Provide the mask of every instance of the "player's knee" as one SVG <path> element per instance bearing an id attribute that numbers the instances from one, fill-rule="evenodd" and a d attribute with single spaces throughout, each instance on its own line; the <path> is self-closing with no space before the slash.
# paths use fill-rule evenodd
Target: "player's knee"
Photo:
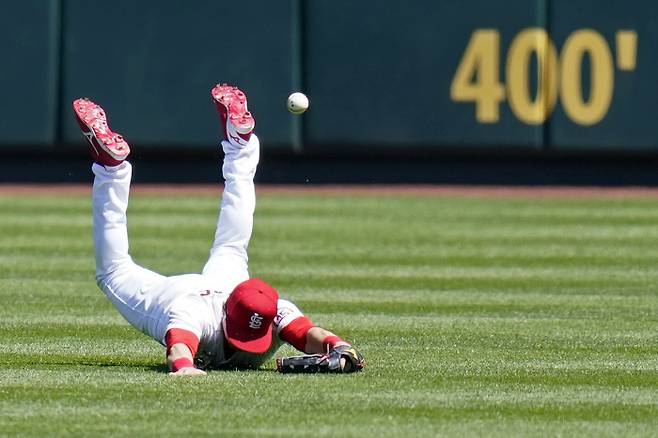
<path id="1" fill-rule="evenodd" d="M 108 286 L 114 289 L 121 288 L 127 283 L 134 283 L 136 278 L 140 277 L 140 273 L 142 269 L 131 260 L 127 260 L 122 263 L 114 264 L 111 269 L 96 269 L 96 282 L 102 289 L 104 286 Z"/>

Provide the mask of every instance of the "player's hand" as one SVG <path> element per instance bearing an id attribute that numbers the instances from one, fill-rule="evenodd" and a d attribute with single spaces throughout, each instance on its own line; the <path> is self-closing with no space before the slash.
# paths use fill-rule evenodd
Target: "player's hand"
<path id="1" fill-rule="evenodd" d="M 204 375 L 208 374 L 204 371 L 200 369 L 192 367 L 185 367 L 180 369 L 175 372 L 170 372 L 169 375 L 180 376 L 194 376 Z"/>
<path id="2" fill-rule="evenodd" d="M 329 362 L 329 368 L 339 372 L 348 373 L 360 371 L 364 367 L 365 363 L 363 356 L 357 349 L 347 343 L 336 346 L 328 352 Z M 339 364 L 339 366 L 334 365 L 332 364 Z"/>

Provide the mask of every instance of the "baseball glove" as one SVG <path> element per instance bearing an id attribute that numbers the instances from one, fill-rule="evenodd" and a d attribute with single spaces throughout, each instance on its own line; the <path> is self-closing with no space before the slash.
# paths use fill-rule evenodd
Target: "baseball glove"
<path id="1" fill-rule="evenodd" d="M 277 366 L 277 370 L 282 373 L 350 373 L 360 371 L 364 366 L 364 359 L 360 352 L 353 347 L 348 345 L 343 345 L 335 347 L 326 354 L 305 355 L 280 358 L 276 360 Z M 345 365 L 341 368 L 341 358 L 345 360 Z"/>

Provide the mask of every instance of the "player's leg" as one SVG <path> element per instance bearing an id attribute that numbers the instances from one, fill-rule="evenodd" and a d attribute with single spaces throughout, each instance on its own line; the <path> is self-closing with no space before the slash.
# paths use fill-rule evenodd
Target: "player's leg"
<path id="1" fill-rule="evenodd" d="M 145 281 L 141 278 L 145 276 L 157 275 L 136 265 L 129 254 L 129 247 L 126 212 L 128 204 L 129 192 L 132 170 L 131 164 L 126 161 L 115 167 L 106 167 L 94 162 L 92 169 L 95 176 L 92 195 L 93 217 L 93 234 L 96 262 L 96 277 L 99 284 L 110 283 L 114 285 L 113 289 L 133 288 Z"/>
<path id="2" fill-rule="evenodd" d="M 259 160 L 259 142 L 257 136 L 252 134 L 255 123 L 247 108 L 246 96 L 234 86 L 217 85 L 211 93 L 218 110 L 224 134 L 222 145 L 225 155 L 222 171 L 225 183 L 214 241 L 210 252 L 210 256 L 203 270 L 203 274 L 212 277 L 220 290 L 230 291 L 239 283 L 249 278 L 247 249 L 252 232 L 255 203 L 255 190 L 253 180 Z"/>
<path id="3" fill-rule="evenodd" d="M 130 163 L 125 161 L 130 151 L 129 146 L 120 135 L 110 131 L 104 112 L 101 107 L 86 99 L 79 99 L 74 102 L 74 109 L 77 120 L 90 145 L 90 150 L 94 163 L 91 168 L 95 176 L 92 195 L 93 215 L 93 234 L 96 262 L 96 278 L 100 287 L 125 318 L 135 325 L 131 311 L 142 298 L 139 294 L 146 284 L 162 281 L 164 277 L 136 265 L 129 254 L 129 248 L 126 215 L 132 171 Z"/>

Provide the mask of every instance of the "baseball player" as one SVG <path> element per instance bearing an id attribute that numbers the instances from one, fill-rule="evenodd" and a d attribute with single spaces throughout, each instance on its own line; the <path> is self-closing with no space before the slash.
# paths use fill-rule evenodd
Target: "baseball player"
<path id="1" fill-rule="evenodd" d="M 259 140 L 253 132 L 256 123 L 248 108 L 245 94 L 236 87 L 218 84 L 210 92 L 220 117 L 223 136 L 222 146 L 225 156 L 222 169 L 225 183 L 216 231 L 209 258 L 201 273 L 166 277 L 135 264 L 129 254 L 126 214 L 132 169 L 127 159 L 131 149 L 123 137 L 109 128 L 103 108 L 87 99 L 78 99 L 73 102 L 75 117 L 89 143 L 93 162 L 93 234 L 96 262 L 96 277 L 99 287 L 128 322 L 166 347 L 166 359 L 171 375 L 203 375 L 207 369 L 257 368 L 271 357 L 284 342 L 309 355 L 295 357 L 291 362 L 277 361 L 279 371 L 312 371 L 351 372 L 360 370 L 364 364 L 362 355 L 352 346 L 331 332 L 315 325 L 291 302 L 281 298 L 274 288 L 261 280 L 249 278 L 247 248 L 251 236 L 255 203 L 254 176 L 259 159 Z"/>

